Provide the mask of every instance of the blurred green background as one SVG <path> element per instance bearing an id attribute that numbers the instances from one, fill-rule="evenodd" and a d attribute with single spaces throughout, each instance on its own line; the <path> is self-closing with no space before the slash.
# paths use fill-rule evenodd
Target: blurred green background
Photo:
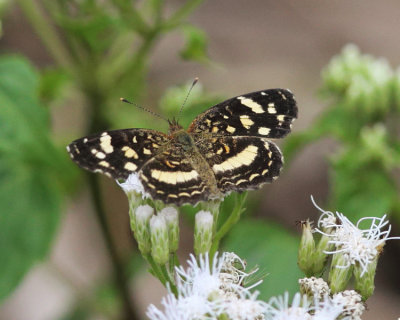
<path id="1" fill-rule="evenodd" d="M 125 195 L 111 179 L 86 174 L 69 160 L 64 146 L 76 138 L 108 128 L 140 127 L 167 130 L 167 124 L 139 109 L 119 102 L 121 95 L 168 117 L 176 114 L 194 77 L 200 77 L 200 82 L 194 89 L 183 112 L 182 124 L 186 127 L 197 114 L 223 99 L 257 90 L 280 87 L 289 88 L 295 93 L 299 106 L 299 118 L 294 125 L 294 133 L 280 143 L 287 161 L 281 179 L 257 192 L 250 192 L 245 219 L 229 235 L 223 245 L 247 260 L 250 266 L 259 265 L 268 275 L 260 288 L 262 297 L 297 290 L 296 279 L 302 276 L 295 263 L 300 232 L 295 222 L 306 218 L 317 219 L 318 213 L 309 200 L 312 194 L 322 208 L 341 211 L 354 220 L 364 216 L 389 214 L 395 236 L 400 234 L 399 170 L 400 162 L 400 77 L 396 68 L 400 64 L 398 35 L 400 3 L 396 0 L 376 2 L 371 0 L 323 2 L 319 1 L 223 1 L 31 0 L 4 1 L 0 3 L 1 25 L 0 62 L 0 319 L 141 319 L 148 304 L 159 302 L 165 291 L 146 271 L 129 229 L 128 204 Z M 369 300 L 364 319 L 392 319 L 400 315 L 399 243 L 394 241 L 386 246 L 378 267 L 376 294 Z M 192 246 L 192 208 L 186 208 L 182 218 L 181 260 L 185 260 Z M 224 203 L 224 213 L 228 214 L 231 202 Z"/>

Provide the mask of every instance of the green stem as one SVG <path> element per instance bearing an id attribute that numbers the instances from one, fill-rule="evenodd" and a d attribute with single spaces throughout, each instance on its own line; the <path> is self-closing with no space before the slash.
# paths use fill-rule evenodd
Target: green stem
<path id="1" fill-rule="evenodd" d="M 30 0 L 17 0 L 18 3 L 21 9 L 45 45 L 56 62 L 61 66 L 69 70 L 73 67 L 70 57 L 62 42 L 60 41 L 58 36 L 48 19 L 44 13 L 42 8 L 39 7 L 36 1 Z"/>
<path id="2" fill-rule="evenodd" d="M 132 306 L 132 301 L 130 297 L 128 284 L 129 282 L 127 278 L 126 273 L 118 257 L 116 247 L 107 223 L 106 215 L 103 204 L 99 183 L 98 176 L 92 173 L 87 174 L 91 194 L 95 207 L 95 211 L 105 242 L 108 253 L 112 264 L 113 270 L 114 281 L 123 302 L 125 317 L 126 320 L 130 320 L 139 319 L 135 312 L 136 308 Z"/>
<path id="3" fill-rule="evenodd" d="M 142 255 L 149 264 L 151 268 L 151 272 L 155 277 L 159 279 L 162 284 L 166 287 L 167 282 L 169 277 L 166 278 L 161 270 L 159 265 L 155 262 L 150 253 L 146 255 Z"/>
<path id="4" fill-rule="evenodd" d="M 247 192 L 245 192 L 241 194 L 237 194 L 235 200 L 235 206 L 232 213 L 229 217 L 224 223 L 214 236 L 212 245 L 209 253 L 210 259 L 210 261 L 215 254 L 219 247 L 219 244 L 221 240 L 228 232 L 239 219 L 241 214 L 244 210 L 243 206 L 247 196 Z"/>
<path id="5" fill-rule="evenodd" d="M 163 31 L 168 31 L 173 29 L 179 26 L 185 18 L 199 6 L 203 1 L 204 0 L 189 0 L 174 13 L 163 25 Z"/>
<path id="6" fill-rule="evenodd" d="M 178 292 L 174 282 L 171 278 L 169 273 L 168 272 L 166 265 L 162 265 L 164 266 L 161 266 L 161 270 L 165 278 L 166 278 L 169 285 L 169 287 L 171 291 L 176 297 L 178 296 Z"/>

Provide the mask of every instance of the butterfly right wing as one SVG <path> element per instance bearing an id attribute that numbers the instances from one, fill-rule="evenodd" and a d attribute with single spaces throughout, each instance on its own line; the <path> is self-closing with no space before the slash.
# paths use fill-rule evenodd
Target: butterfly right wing
<path id="1" fill-rule="evenodd" d="M 189 132 L 194 134 L 211 133 L 217 136 L 254 136 L 266 138 L 282 138 L 288 134 L 291 130 L 291 124 L 297 117 L 298 110 L 294 96 L 288 89 L 269 89 L 266 90 L 254 92 L 235 97 L 220 103 L 212 107 L 196 117 L 188 129 Z"/>
<path id="2" fill-rule="evenodd" d="M 159 148 L 170 141 L 166 134 L 154 130 L 142 129 L 126 129 L 120 130 L 106 131 L 100 134 L 89 136 L 74 141 L 66 147 L 71 159 L 81 167 L 87 170 L 104 174 L 115 179 L 126 179 L 131 173 L 139 171 L 144 164 L 159 153 Z"/>

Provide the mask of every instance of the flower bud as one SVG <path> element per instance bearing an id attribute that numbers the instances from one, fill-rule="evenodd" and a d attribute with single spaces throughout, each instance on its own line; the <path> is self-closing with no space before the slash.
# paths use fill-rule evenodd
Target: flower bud
<path id="1" fill-rule="evenodd" d="M 179 217 L 178 210 L 173 207 L 164 207 L 159 213 L 160 216 L 164 217 L 165 220 L 167 225 L 168 230 L 169 248 L 170 252 L 172 253 L 177 251 L 179 244 Z"/>
<path id="2" fill-rule="evenodd" d="M 132 217 L 131 222 L 131 226 L 133 230 L 135 238 L 136 238 L 140 252 L 145 255 L 149 253 L 151 249 L 150 234 L 149 224 L 150 220 L 154 213 L 154 209 L 148 205 L 143 205 L 136 208 Z"/>
<path id="3" fill-rule="evenodd" d="M 194 250 L 196 255 L 207 253 L 210 249 L 212 244 L 213 222 L 213 218 L 212 214 L 208 211 L 204 211 L 202 210 L 197 213 L 195 217 L 195 221 L 194 244 Z"/>
<path id="4" fill-rule="evenodd" d="M 330 252 L 334 245 L 328 242 L 332 239 L 325 235 L 322 235 L 316 247 L 313 257 L 313 265 L 312 272 L 314 275 L 322 273 L 326 265 L 327 260 L 327 256 L 328 256 L 326 252 Z"/>
<path id="5" fill-rule="evenodd" d="M 362 301 L 360 294 L 353 290 L 346 290 L 333 295 L 332 300 L 335 304 L 344 306 L 340 319 L 349 319 L 353 320 L 361 319 L 362 314 L 365 310 L 365 307 Z"/>
<path id="6" fill-rule="evenodd" d="M 165 265 L 168 261 L 169 255 L 169 250 L 168 229 L 167 224 L 164 217 L 160 216 L 153 216 L 150 221 L 151 246 L 151 254 L 155 262 L 161 265 Z"/>
<path id="7" fill-rule="evenodd" d="M 355 290 L 361 294 L 363 300 L 365 301 L 373 294 L 374 290 L 374 281 L 376 270 L 378 259 L 377 255 L 374 260 L 367 265 L 366 270 L 359 264 L 355 264 L 353 273 L 355 277 Z"/>
<path id="8" fill-rule="evenodd" d="M 351 277 L 352 273 L 353 266 L 349 262 L 348 254 L 344 254 L 339 252 L 333 255 L 332 260 L 331 267 L 328 278 L 329 285 L 332 293 L 334 294 L 344 290 L 346 287 Z"/>
<path id="9" fill-rule="evenodd" d="M 307 220 L 301 224 L 302 226 L 302 235 L 298 252 L 298 265 L 301 270 L 308 276 L 312 276 L 313 264 L 313 256 L 315 249 L 315 243 L 312 232 L 310 222 Z"/>
<path id="10" fill-rule="evenodd" d="M 306 295 L 313 301 L 318 300 L 322 300 L 331 293 L 328 285 L 322 278 L 310 277 L 311 278 L 307 278 L 299 279 L 300 291 L 301 295 Z"/>

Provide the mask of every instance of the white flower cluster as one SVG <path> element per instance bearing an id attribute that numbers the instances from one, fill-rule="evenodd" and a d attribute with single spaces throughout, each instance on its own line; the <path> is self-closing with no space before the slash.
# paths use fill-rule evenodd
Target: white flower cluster
<path id="1" fill-rule="evenodd" d="M 209 320 L 213 319 L 248 320 L 334 320 L 338 319 L 357 320 L 364 309 L 362 304 L 360 295 L 353 291 L 345 292 L 330 297 L 326 289 L 324 297 L 310 298 L 306 295 L 295 294 L 291 304 L 289 301 L 289 296 L 287 292 L 282 296 L 274 297 L 267 303 L 257 299 L 258 292 L 251 293 L 250 287 L 244 287 L 243 282 L 250 274 L 245 272 L 246 263 L 233 253 L 224 253 L 219 259 L 216 254 L 211 267 L 208 255 L 201 255 L 197 261 L 193 255 L 188 262 L 188 267 L 185 271 L 182 267 L 176 268 L 176 284 L 179 293 L 177 297 L 171 292 L 161 300 L 164 310 L 160 310 L 153 305 L 148 306 L 147 316 L 153 320 Z M 313 279 L 309 281 L 302 281 L 320 288 L 320 281 Z M 357 309 L 362 311 L 357 313 L 353 311 Z M 262 282 L 258 281 L 252 288 Z M 318 288 L 310 288 L 312 292 Z"/>
<path id="2" fill-rule="evenodd" d="M 201 319 L 219 319 L 220 315 L 224 315 L 231 319 L 245 320 L 258 319 L 263 319 L 263 314 L 267 308 L 267 304 L 261 300 L 256 300 L 258 293 L 251 293 L 249 289 L 242 286 L 243 280 L 249 275 L 235 266 L 235 262 L 244 267 L 244 262 L 237 256 L 231 253 L 224 253 L 219 259 L 216 254 L 211 267 L 208 255 L 200 255 L 198 262 L 192 254 L 186 270 L 182 267 L 176 268 L 176 285 L 179 293 L 177 298 L 171 292 L 161 300 L 164 307 L 164 311 L 159 310 L 153 305 L 149 306 L 147 314 L 150 319 L 155 320 L 178 320 Z"/>
<path id="3" fill-rule="evenodd" d="M 378 256 L 382 250 L 386 241 L 392 239 L 400 239 L 399 237 L 389 237 L 391 226 L 386 219 L 386 215 L 380 218 L 376 217 L 367 217 L 361 218 L 355 225 L 346 217 L 342 213 L 336 212 L 335 214 L 329 211 L 326 211 L 318 207 L 312 198 L 313 203 L 322 213 L 318 223 L 318 227 L 314 230 L 330 238 L 329 243 L 334 244 L 334 250 L 330 251 L 325 251 L 326 254 L 342 253 L 346 258 L 347 264 L 336 267 L 341 268 L 346 268 L 352 265 L 359 265 L 362 271 L 361 276 L 368 271 L 368 267 Z M 361 224 L 370 221 L 369 226 L 365 229 L 361 228 Z M 322 230 L 329 230 L 329 232 L 325 232 Z"/>

